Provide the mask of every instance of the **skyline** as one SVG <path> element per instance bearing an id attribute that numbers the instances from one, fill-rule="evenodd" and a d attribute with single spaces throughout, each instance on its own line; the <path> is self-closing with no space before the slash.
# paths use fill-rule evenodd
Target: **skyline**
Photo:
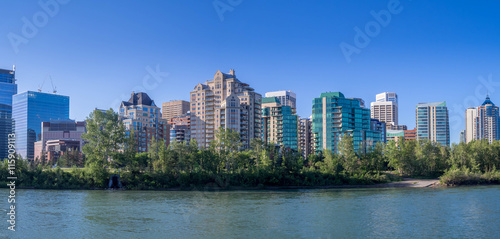
<path id="1" fill-rule="evenodd" d="M 500 4 L 491 1 L 472 4 L 461 2 L 452 4 L 428 2 L 400 1 L 401 12 L 391 15 L 391 19 L 358 54 L 352 54 L 348 63 L 339 46 L 344 42 L 354 46 L 355 27 L 362 29 L 375 19 L 371 13 L 387 10 L 389 1 L 371 2 L 322 2 L 321 6 L 300 2 L 283 2 L 245 1 L 220 15 L 211 1 L 194 4 L 194 1 L 157 3 L 149 5 L 131 3 L 125 6 L 114 3 L 86 2 L 71 1 L 66 4 L 58 4 L 59 8 L 26 44 L 21 44 L 16 54 L 8 37 L 10 33 L 22 35 L 23 17 L 29 20 L 44 8 L 34 1 L 29 3 L 9 2 L 3 4 L 10 10 L 5 13 L 5 20 L 0 25 L 0 51 L 3 56 L 0 68 L 11 69 L 15 63 L 18 92 L 35 91 L 44 81 L 43 92 L 52 91 L 49 74 L 59 94 L 70 96 L 70 118 L 83 121 L 94 107 L 118 110 L 118 101 L 127 100 L 133 90 L 142 87 L 159 104 L 173 100 L 189 100 L 189 93 L 197 83 L 211 79 L 217 70 L 224 72 L 235 69 L 237 77 L 251 86 L 262 95 L 269 91 L 290 90 L 297 94 L 297 112 L 302 118 L 311 116 L 312 100 L 324 92 L 342 92 L 348 97 L 363 98 L 367 104 L 375 101 L 375 94 L 395 91 L 399 96 L 399 121 L 410 129 L 415 128 L 415 108 L 418 103 L 446 101 L 449 109 L 451 142 L 458 142 L 460 130 L 465 129 L 465 108 L 481 105 L 488 91 L 495 104 L 500 80 L 495 79 L 500 74 L 494 60 L 498 60 L 500 34 L 495 28 L 495 10 Z M 169 72 L 155 77 L 163 82 L 157 82 L 151 72 Z M 143 79 L 149 76 L 151 85 L 143 85 Z M 138 13 L 136 18 L 130 17 L 132 13 Z"/>

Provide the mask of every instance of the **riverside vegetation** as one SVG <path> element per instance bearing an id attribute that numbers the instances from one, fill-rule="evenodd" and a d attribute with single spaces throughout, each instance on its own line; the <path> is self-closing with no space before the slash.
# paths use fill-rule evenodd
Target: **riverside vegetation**
<path id="1" fill-rule="evenodd" d="M 17 186 L 27 188 L 80 189 L 105 188 L 111 174 L 119 174 L 123 185 L 127 189 L 164 189 L 249 188 L 263 188 L 267 186 L 312 186 L 377 184 L 400 180 L 402 176 L 430 178 L 440 177 L 441 183 L 445 185 L 488 184 L 500 184 L 500 142 L 474 141 L 468 144 L 462 143 L 448 147 L 426 140 L 404 140 L 397 143 L 393 141 L 383 144 L 377 144 L 369 153 L 355 152 L 352 137 L 344 136 L 339 145 L 339 153 L 335 154 L 328 150 L 304 158 L 299 152 L 266 144 L 260 139 L 252 139 L 250 149 L 240 150 L 239 133 L 229 130 L 218 130 L 216 138 L 208 149 L 199 149 L 195 140 L 189 144 L 173 142 L 167 148 L 161 140 L 153 140 L 149 148 L 149 153 L 136 153 L 136 143 L 133 130 L 127 135 L 123 126 L 113 109 L 106 112 L 96 111 L 92 112 L 87 119 L 87 133 L 82 136 L 87 142 L 83 149 L 85 157 L 76 152 L 69 152 L 59 158 L 58 162 L 50 162 L 44 165 L 22 160 L 16 160 Z M 3 161 L 0 165 L 0 181 L 7 182 L 8 170 L 7 159 Z M 72 168 L 63 170 L 60 166 Z"/>

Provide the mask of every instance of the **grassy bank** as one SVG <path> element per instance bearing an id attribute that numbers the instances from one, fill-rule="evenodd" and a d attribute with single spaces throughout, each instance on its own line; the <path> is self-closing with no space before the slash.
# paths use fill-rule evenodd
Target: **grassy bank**
<path id="1" fill-rule="evenodd" d="M 500 184 L 500 171 L 496 170 L 489 171 L 484 173 L 473 172 L 468 168 L 463 168 L 459 169 L 451 169 L 445 172 L 440 178 L 440 184 L 450 186 L 471 185 L 496 184 Z"/>
<path id="2" fill-rule="evenodd" d="M 236 188 L 295 187 L 308 187 L 342 185 L 370 185 L 402 180 L 397 176 L 387 173 L 369 173 L 350 175 L 342 174 L 332 174 L 317 172 L 302 172 L 293 174 L 265 172 L 252 172 L 244 171 L 233 173 L 189 172 L 151 172 L 123 171 L 119 173 L 123 188 L 131 190 L 161 190 L 176 189 L 185 190 L 211 188 L 225 189 Z M 16 187 L 21 188 L 50 189 L 103 189 L 107 187 L 111 174 L 118 173 L 113 170 L 101 170 L 97 172 L 89 168 L 76 168 L 68 169 L 39 167 L 32 169 L 24 168 L 15 170 L 17 176 Z M 6 187 L 6 173 L 0 176 L 0 187 Z"/>

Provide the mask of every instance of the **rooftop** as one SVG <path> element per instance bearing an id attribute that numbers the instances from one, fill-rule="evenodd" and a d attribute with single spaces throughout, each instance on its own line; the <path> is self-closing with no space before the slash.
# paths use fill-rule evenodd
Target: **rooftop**
<path id="1" fill-rule="evenodd" d="M 343 94 L 340 92 L 324 92 L 326 93 L 321 93 L 320 98 L 327 97 L 345 98 Z"/>
<path id="2" fill-rule="evenodd" d="M 281 104 L 280 100 L 276 97 L 264 97 L 263 99 L 262 97 L 262 102 L 261 102 L 262 104 L 271 103 L 276 103 Z"/>
<path id="3" fill-rule="evenodd" d="M 440 106 L 446 106 L 446 101 L 441 101 L 441 102 L 425 103 L 419 103 L 418 102 L 417 107 L 425 107 Z"/>
<path id="4" fill-rule="evenodd" d="M 490 100 L 489 95 L 487 95 L 485 100 L 482 104 L 482 106 L 489 104 L 494 105 L 496 105 Z"/>

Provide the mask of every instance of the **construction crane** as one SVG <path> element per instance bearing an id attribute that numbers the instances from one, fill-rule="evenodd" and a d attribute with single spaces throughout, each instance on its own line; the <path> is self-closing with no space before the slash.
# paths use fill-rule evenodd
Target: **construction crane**
<path id="1" fill-rule="evenodd" d="M 45 82 L 45 78 L 41 85 L 39 85 L 38 90 L 38 92 L 42 92 L 42 89 Z"/>
<path id="2" fill-rule="evenodd" d="M 57 92 L 57 90 L 53 83 L 51 76 L 49 74 L 49 78 L 50 78 L 53 91 L 54 94 L 58 93 Z"/>

